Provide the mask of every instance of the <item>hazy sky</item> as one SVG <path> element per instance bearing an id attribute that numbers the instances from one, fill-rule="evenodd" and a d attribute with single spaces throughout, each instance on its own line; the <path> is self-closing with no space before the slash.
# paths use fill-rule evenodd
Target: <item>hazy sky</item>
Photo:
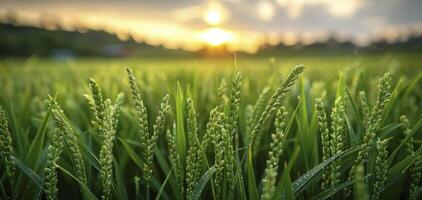
<path id="1" fill-rule="evenodd" d="M 210 45 L 226 44 L 231 49 L 253 51 L 264 42 L 276 43 L 281 42 L 292 44 L 299 41 L 309 43 L 327 38 L 327 35 L 335 33 L 339 38 L 353 39 L 356 43 L 363 44 L 375 38 L 383 37 L 392 40 L 403 38 L 411 32 L 422 32 L 422 0 L 254 0 L 225 0 L 221 1 L 193 0 L 181 0 L 127 1 L 129 0 L 111 1 L 37 1 L 1 0 L 0 5 L 0 16 L 14 11 L 24 23 L 39 24 L 40 18 L 57 21 L 70 28 L 80 26 L 105 30 L 118 33 L 124 39 L 125 33 L 129 33 L 139 40 L 152 44 L 162 44 L 170 48 L 198 49 L 205 44 Z"/>

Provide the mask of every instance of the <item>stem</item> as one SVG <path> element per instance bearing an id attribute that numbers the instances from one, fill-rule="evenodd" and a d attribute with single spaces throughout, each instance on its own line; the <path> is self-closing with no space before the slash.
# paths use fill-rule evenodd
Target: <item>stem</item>
<path id="1" fill-rule="evenodd" d="M 209 169 L 209 164 L 207 159 L 205 150 L 201 147 L 203 146 L 199 146 L 201 153 L 202 151 L 202 156 L 205 163 L 206 168 Z M 211 177 L 211 187 L 213 198 L 215 200 L 217 200 L 215 192 L 214 180 Z"/>
<path id="2" fill-rule="evenodd" d="M 147 183 L 146 190 L 146 200 L 150 200 L 150 187 L 149 183 Z"/>

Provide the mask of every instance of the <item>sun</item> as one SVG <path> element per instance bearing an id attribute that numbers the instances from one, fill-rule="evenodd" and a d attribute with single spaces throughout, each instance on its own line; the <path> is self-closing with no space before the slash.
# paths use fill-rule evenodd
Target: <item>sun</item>
<path id="1" fill-rule="evenodd" d="M 220 2 L 216 1 L 210 1 L 206 6 L 202 12 L 202 19 L 208 24 L 213 26 L 222 24 L 223 22 L 227 20 L 229 12 L 228 14 L 228 12 Z"/>
<path id="2" fill-rule="evenodd" d="M 224 44 L 228 42 L 233 38 L 232 34 L 219 28 L 212 28 L 202 33 L 201 38 L 204 41 L 208 44 L 212 46 L 218 46 Z"/>
<path id="3" fill-rule="evenodd" d="M 212 25 L 216 25 L 221 23 L 222 19 L 221 13 L 217 10 L 211 10 L 213 9 L 206 11 L 204 16 L 204 20 L 209 24 Z"/>

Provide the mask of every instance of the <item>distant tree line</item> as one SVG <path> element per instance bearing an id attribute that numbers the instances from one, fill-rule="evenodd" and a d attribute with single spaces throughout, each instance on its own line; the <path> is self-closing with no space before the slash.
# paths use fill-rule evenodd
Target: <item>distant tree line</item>
<path id="1" fill-rule="evenodd" d="M 36 27 L 28 26 L 18 26 L 12 23 L 0 23 L 0 57 L 24 57 L 34 55 L 45 57 L 85 57 L 93 56 L 116 57 L 139 56 L 186 56 L 209 55 L 214 56 L 229 55 L 233 54 L 223 46 L 216 48 L 205 48 L 195 52 L 190 52 L 182 50 L 167 49 L 162 46 L 154 46 L 137 42 L 129 37 L 129 39 L 124 41 L 120 40 L 116 35 L 103 31 L 88 30 L 84 31 L 48 30 Z M 340 42 L 332 38 L 325 41 L 306 45 L 300 43 L 288 46 L 281 43 L 277 45 L 263 44 L 255 55 L 260 56 L 273 56 L 280 55 L 316 53 L 339 54 L 347 54 L 363 52 L 368 53 L 381 53 L 394 51 L 407 52 L 422 52 L 422 35 L 414 35 L 407 40 L 391 43 L 384 40 L 376 41 L 365 47 L 358 47 L 350 42 Z"/>

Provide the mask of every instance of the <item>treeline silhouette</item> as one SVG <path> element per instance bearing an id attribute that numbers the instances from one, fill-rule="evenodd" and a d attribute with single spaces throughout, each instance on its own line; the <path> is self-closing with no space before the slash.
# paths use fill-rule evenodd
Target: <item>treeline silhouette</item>
<path id="1" fill-rule="evenodd" d="M 233 55 L 223 46 L 216 48 L 205 48 L 195 52 L 186 51 L 179 49 L 168 49 L 162 46 L 155 46 L 133 40 L 130 36 L 127 40 L 121 40 L 114 34 L 103 31 L 89 30 L 82 31 L 50 30 L 29 26 L 21 26 L 11 23 L 0 23 L 0 57 L 24 57 L 34 55 L 42 57 L 55 57 L 59 58 L 66 57 L 115 57 L 146 56 L 150 57 L 157 56 L 176 56 L 176 57 L 205 55 L 212 56 L 216 56 Z M 365 47 L 359 47 L 350 42 L 340 42 L 333 38 L 324 41 L 306 45 L 300 43 L 293 45 L 285 45 L 281 43 L 277 45 L 263 44 L 254 56 L 267 56 L 305 54 L 345 54 L 368 53 L 403 52 L 422 52 L 422 35 L 415 35 L 406 40 L 390 43 L 385 40 L 378 40 Z M 243 52 L 237 52 L 240 54 L 247 54 Z"/>

